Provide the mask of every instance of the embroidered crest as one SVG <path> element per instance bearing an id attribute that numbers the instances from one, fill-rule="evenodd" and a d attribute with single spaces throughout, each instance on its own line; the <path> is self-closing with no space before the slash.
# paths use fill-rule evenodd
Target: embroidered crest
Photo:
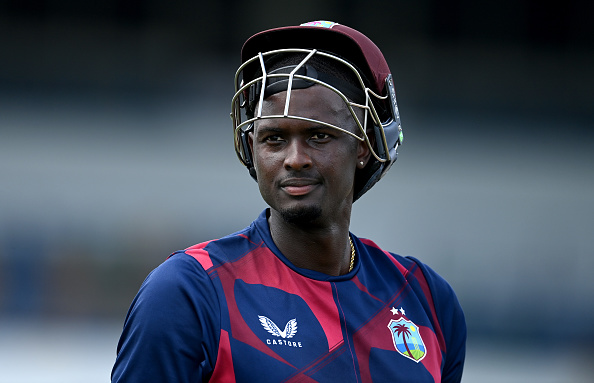
<path id="1" fill-rule="evenodd" d="M 271 320 L 265 316 L 258 315 L 260 322 L 266 331 L 275 336 L 288 339 L 293 337 L 297 332 L 297 322 L 295 318 L 290 320 L 286 325 L 284 330 L 280 330 L 280 328 Z"/>
<path id="2" fill-rule="evenodd" d="M 401 307 L 400 311 L 402 316 L 398 319 L 391 319 L 387 327 L 388 327 L 391 333 L 394 346 L 396 350 L 402 355 L 418 363 L 426 356 L 426 348 L 419 331 L 419 327 L 411 321 L 404 317 L 404 311 Z M 392 308 L 391 312 L 395 315 L 400 310 Z"/>

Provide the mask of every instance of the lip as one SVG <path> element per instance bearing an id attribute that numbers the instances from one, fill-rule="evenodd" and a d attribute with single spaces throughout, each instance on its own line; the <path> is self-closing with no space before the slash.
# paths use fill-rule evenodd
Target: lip
<path id="1" fill-rule="evenodd" d="M 316 180 L 307 178 L 293 178 L 284 180 L 280 183 L 280 187 L 288 194 L 294 196 L 300 196 L 305 195 L 311 192 L 316 187 L 318 183 Z"/>

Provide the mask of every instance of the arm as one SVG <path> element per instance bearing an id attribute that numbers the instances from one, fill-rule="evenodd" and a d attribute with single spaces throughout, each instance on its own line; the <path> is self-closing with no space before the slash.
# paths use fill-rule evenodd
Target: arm
<path id="1" fill-rule="evenodd" d="M 441 382 L 444 383 L 458 383 L 461 381 L 465 358 L 467 331 L 465 319 L 463 311 L 455 293 L 451 286 L 444 279 L 428 266 L 413 258 L 409 257 L 415 261 L 419 266 L 427 282 L 431 294 L 437 317 L 445 342 L 445 348 Z"/>
<path id="2" fill-rule="evenodd" d="M 436 306 L 447 347 L 446 354 L 446 358 L 442 374 L 442 383 L 458 383 L 461 381 L 465 358 L 467 331 L 464 315 L 461 307 L 455 294 L 451 287 L 447 285 L 448 290 L 445 293 L 450 297 L 441 299 L 437 298 Z"/>
<path id="3" fill-rule="evenodd" d="M 207 273 L 194 259 L 184 254 L 176 254 L 155 269 L 143 283 L 128 312 L 118 347 L 118 355 L 112 371 L 112 383 L 189 382 L 199 382 L 207 379 L 214 368 L 218 345 L 219 331 L 219 305 L 214 288 Z"/>

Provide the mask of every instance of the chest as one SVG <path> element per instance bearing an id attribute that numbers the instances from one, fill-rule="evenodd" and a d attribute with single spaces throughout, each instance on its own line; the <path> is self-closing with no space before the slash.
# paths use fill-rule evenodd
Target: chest
<path id="1" fill-rule="evenodd" d="M 295 381 L 342 382 L 401 381 L 430 382 L 440 381 L 441 353 L 431 322 L 421 299 L 403 278 L 394 278 L 385 283 L 365 285 L 357 280 L 334 282 L 313 281 L 293 274 L 280 277 L 240 278 L 223 278 L 221 284 L 222 330 L 229 334 L 229 346 L 219 347 L 218 354 L 224 353 L 231 360 L 236 381 L 253 381 L 255 375 L 261 382 Z M 214 381 L 218 374 L 215 367 Z"/>

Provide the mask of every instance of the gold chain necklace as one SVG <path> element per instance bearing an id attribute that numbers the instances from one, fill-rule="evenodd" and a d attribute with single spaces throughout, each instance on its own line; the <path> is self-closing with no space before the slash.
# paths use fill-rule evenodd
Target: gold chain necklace
<path id="1" fill-rule="evenodd" d="M 355 249 L 351 238 L 349 234 L 349 240 L 351 248 L 351 254 L 349 272 L 351 272 L 352 271 L 354 267 L 355 255 Z"/>

